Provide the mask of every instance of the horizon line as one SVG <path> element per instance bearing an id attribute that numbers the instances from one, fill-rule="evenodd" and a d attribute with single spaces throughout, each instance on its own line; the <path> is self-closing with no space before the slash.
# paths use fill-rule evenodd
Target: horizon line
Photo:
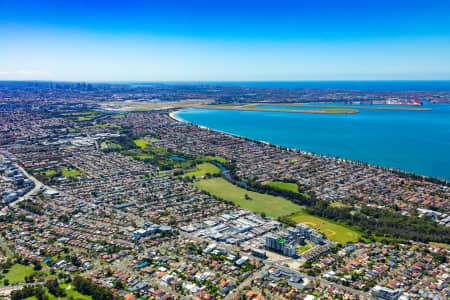
<path id="1" fill-rule="evenodd" d="M 0 79 L 0 82 L 45 82 L 88 83 L 229 83 L 227 82 L 235 83 L 258 82 L 425 82 L 434 82 L 438 81 L 445 82 L 450 82 L 450 79 L 364 79 L 360 80 L 356 79 L 344 79 L 322 80 L 313 80 L 315 79 L 307 80 L 152 80 L 148 81 L 138 80 L 110 80 L 112 81 L 104 80 L 71 80 L 27 79 Z"/>

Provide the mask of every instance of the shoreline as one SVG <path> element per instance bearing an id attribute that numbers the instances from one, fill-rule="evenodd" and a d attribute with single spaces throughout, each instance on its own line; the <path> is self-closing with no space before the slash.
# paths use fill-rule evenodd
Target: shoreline
<path id="1" fill-rule="evenodd" d="M 326 105 L 313 104 L 295 103 L 266 103 L 268 104 L 262 103 L 264 104 L 256 104 L 258 105 L 277 106 L 281 106 L 304 107 L 309 107 L 322 108 L 327 109 L 325 108 L 342 109 L 368 109 L 391 110 L 397 110 L 420 111 L 428 111 L 432 110 L 432 108 L 422 107 L 405 107 L 391 106 L 393 107 L 385 106 L 357 106 L 359 107 L 354 106 L 350 106 L 344 105 L 346 106 Z"/>
<path id="2" fill-rule="evenodd" d="M 187 124 L 191 124 L 199 127 L 205 129 L 218 132 L 240 138 L 255 142 L 265 144 L 274 147 L 281 147 L 290 151 L 294 151 L 306 155 L 312 155 L 326 158 L 330 158 L 346 162 L 356 163 L 355 160 L 334 156 L 317 153 L 307 151 L 291 147 L 284 146 L 275 144 L 270 142 L 259 140 L 254 139 L 236 134 L 232 133 L 226 132 L 222 130 L 215 129 L 193 123 L 180 118 L 174 115 L 182 109 L 176 109 L 178 110 L 168 113 L 169 117 L 181 123 Z M 447 179 L 430 176 L 407 171 L 396 168 L 389 167 L 385 166 L 372 164 L 364 162 L 369 167 L 373 167 L 379 169 L 383 169 L 387 170 L 392 173 L 399 172 L 412 175 L 418 176 L 425 180 L 430 179 L 438 180 L 446 183 L 450 183 Z"/>
<path id="3" fill-rule="evenodd" d="M 228 107 L 218 106 L 217 107 L 211 106 L 200 106 L 198 107 L 192 107 L 202 109 L 219 110 L 225 110 L 248 111 L 271 112 L 276 112 L 299 113 L 322 114 L 353 114 L 361 112 L 357 109 L 351 108 L 341 108 L 329 107 L 331 108 L 318 107 L 317 110 L 288 109 L 278 108 L 273 109 L 269 108 L 260 108 L 252 106 L 232 106 Z"/>
<path id="4" fill-rule="evenodd" d="M 171 118 L 179 122 L 183 123 L 187 123 L 186 121 L 180 118 L 178 118 L 175 114 L 180 110 L 175 110 L 177 111 L 170 112 L 169 115 Z"/>

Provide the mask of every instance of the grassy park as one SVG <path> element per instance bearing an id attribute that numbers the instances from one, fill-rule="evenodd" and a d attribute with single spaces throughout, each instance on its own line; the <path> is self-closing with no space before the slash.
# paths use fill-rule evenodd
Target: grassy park
<path id="1" fill-rule="evenodd" d="M 295 204 L 290 201 L 280 197 L 248 191 L 229 182 L 222 178 L 214 178 L 210 179 L 206 179 L 195 182 L 194 185 L 198 188 L 218 197 L 224 200 L 230 201 L 246 209 L 259 213 L 264 213 L 268 216 L 276 217 L 288 215 L 302 210 L 301 206 Z"/>
<path id="2" fill-rule="evenodd" d="M 75 290 L 70 284 L 60 284 L 60 287 L 64 289 L 66 292 L 68 297 L 72 296 L 75 299 L 89 300 L 93 298 L 90 296 L 84 295 Z"/>
<path id="3" fill-rule="evenodd" d="M 193 176 L 197 177 L 202 176 L 209 173 L 210 174 L 217 174 L 221 172 L 221 170 L 217 167 L 214 165 L 210 163 L 201 163 L 195 167 L 195 169 L 189 172 L 184 174 L 183 176 L 191 177 Z"/>
<path id="4" fill-rule="evenodd" d="M 112 124 L 97 124 L 93 127 L 105 128 L 118 129 L 122 128 L 120 126 Z"/>
<path id="5" fill-rule="evenodd" d="M 96 115 L 97 114 L 91 114 L 93 115 L 81 116 L 77 117 L 77 119 L 76 120 L 80 122 L 85 121 L 89 121 L 95 118 L 100 116 L 100 114 Z"/>
<path id="6" fill-rule="evenodd" d="M 143 139 L 138 139 L 134 140 L 135 145 L 141 148 L 141 149 L 145 149 L 150 143 L 158 141 L 158 139 L 154 138 L 141 138 Z"/>
<path id="7" fill-rule="evenodd" d="M 293 183 L 287 183 L 278 181 L 274 181 L 266 184 L 266 185 L 281 189 L 288 190 L 294 192 L 298 192 L 298 189 L 297 184 Z"/>
<path id="8" fill-rule="evenodd" d="M 204 160 L 210 161 L 214 161 L 214 160 L 220 163 L 226 163 L 227 161 L 227 160 L 221 157 L 216 156 L 212 156 L 208 155 L 210 156 L 206 156 L 200 157 Z"/>
<path id="9" fill-rule="evenodd" d="M 74 299 L 86 300 L 90 300 L 93 298 L 90 296 L 84 295 L 75 290 L 70 284 L 60 284 L 60 287 L 65 290 L 65 291 L 67 295 L 64 299 L 68 299 L 71 297 Z M 44 289 L 49 300 L 53 300 L 62 299 L 62 298 L 55 297 L 55 296 L 48 292 L 48 289 L 44 287 Z M 35 300 L 39 299 L 35 296 L 30 297 L 23 299 L 25 300 Z"/>
<path id="10" fill-rule="evenodd" d="M 309 198 L 310 197 L 308 194 L 304 193 L 299 193 L 298 191 L 298 187 L 296 183 L 289 183 L 278 181 L 273 181 L 266 184 L 266 185 L 274 187 L 280 189 L 286 190 L 297 193 Z"/>
<path id="11" fill-rule="evenodd" d="M 290 219 L 297 223 L 301 223 L 306 224 L 325 235 L 329 239 L 344 244 L 348 242 L 357 242 L 360 237 L 360 234 L 346 227 L 337 224 L 330 220 L 310 215 L 302 209 L 303 207 L 283 198 L 274 196 L 267 194 L 263 194 L 250 191 L 235 185 L 222 178 L 214 178 L 210 179 L 205 179 L 195 182 L 194 185 L 198 188 L 224 200 L 230 201 L 237 205 L 249 210 L 259 213 L 263 212 L 268 216 L 277 217 L 291 215 Z M 282 183 L 285 188 L 294 188 L 289 184 Z"/>
<path id="12" fill-rule="evenodd" d="M 146 140 L 144 139 L 136 139 L 138 140 L 134 140 L 134 142 L 136 145 L 137 146 L 141 148 L 141 149 L 145 149 L 146 148 L 148 144 Z"/>
<path id="13" fill-rule="evenodd" d="M 54 170 L 48 170 L 43 173 L 46 177 L 51 177 L 55 176 L 58 172 Z"/>
<path id="14" fill-rule="evenodd" d="M 67 169 L 62 172 L 63 177 L 64 176 L 69 177 L 74 177 L 81 176 L 82 174 L 81 172 L 75 169 Z"/>
<path id="15" fill-rule="evenodd" d="M 60 169 L 54 170 L 55 169 L 51 169 L 41 173 L 41 175 L 45 176 L 46 177 L 52 177 L 62 175 L 66 177 L 75 177 L 83 175 L 83 173 L 78 170 L 74 169 L 66 169 L 61 171 Z"/>
<path id="16" fill-rule="evenodd" d="M 294 222 L 298 223 L 302 223 L 308 225 L 325 235 L 329 239 L 335 241 L 339 243 L 344 244 L 348 242 L 357 242 L 361 235 L 359 233 L 352 230 L 346 227 L 337 224 L 330 220 L 310 215 L 304 211 L 302 211 L 290 217 Z"/>
<path id="17" fill-rule="evenodd" d="M 4 273 L 4 280 L 9 280 L 9 284 L 24 283 L 25 281 L 25 277 L 29 276 L 35 272 L 32 266 L 28 265 L 14 264 L 9 270 L 5 275 Z"/>

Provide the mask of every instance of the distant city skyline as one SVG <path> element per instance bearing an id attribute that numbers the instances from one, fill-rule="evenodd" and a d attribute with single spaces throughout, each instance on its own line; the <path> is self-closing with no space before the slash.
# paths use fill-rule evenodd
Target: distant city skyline
<path id="1" fill-rule="evenodd" d="M 0 80 L 120 81 L 199 81 L 348 80 L 450 80 L 450 2 L 445 0 L 413 1 L 276 1 L 126 1 L 64 1 L 21 1 L 1 0 L 0 7 Z"/>

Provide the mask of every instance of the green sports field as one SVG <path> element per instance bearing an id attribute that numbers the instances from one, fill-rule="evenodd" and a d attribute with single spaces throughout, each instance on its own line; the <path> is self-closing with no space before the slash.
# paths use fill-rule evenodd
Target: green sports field
<path id="1" fill-rule="evenodd" d="M 212 179 L 205 179 L 194 183 L 195 186 L 200 189 L 208 192 L 220 198 L 234 203 L 242 207 L 255 212 L 260 213 L 264 212 L 268 216 L 276 217 L 288 215 L 302 210 L 301 206 L 295 204 L 288 200 L 270 195 L 248 191 L 229 182 L 222 178 L 214 178 Z M 245 196 L 247 194 L 250 198 L 248 201 Z"/>
<path id="2" fill-rule="evenodd" d="M 294 222 L 306 224 L 325 235 L 329 239 L 337 242 L 342 244 L 346 244 L 348 242 L 357 242 L 360 237 L 359 233 L 348 228 L 334 223 L 333 221 L 318 217 L 313 216 L 303 211 L 290 217 Z"/>

